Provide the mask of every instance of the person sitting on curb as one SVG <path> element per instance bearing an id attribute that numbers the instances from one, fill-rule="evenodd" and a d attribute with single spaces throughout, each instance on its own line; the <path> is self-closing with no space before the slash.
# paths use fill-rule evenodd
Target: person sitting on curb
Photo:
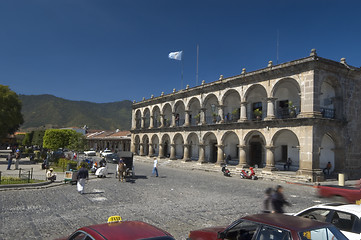
<path id="1" fill-rule="evenodd" d="M 53 168 L 50 168 L 46 175 L 48 180 L 51 180 L 49 181 L 54 182 L 56 179 L 56 173 L 53 172 Z"/>

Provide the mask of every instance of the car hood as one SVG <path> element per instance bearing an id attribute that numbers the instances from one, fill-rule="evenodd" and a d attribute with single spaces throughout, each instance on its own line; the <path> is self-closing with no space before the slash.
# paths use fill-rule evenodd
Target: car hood
<path id="1" fill-rule="evenodd" d="M 218 226 L 214 227 L 210 227 L 196 230 L 191 231 L 191 235 L 193 233 L 213 233 L 217 234 L 217 233 L 225 230 L 226 228 L 226 226 Z"/>

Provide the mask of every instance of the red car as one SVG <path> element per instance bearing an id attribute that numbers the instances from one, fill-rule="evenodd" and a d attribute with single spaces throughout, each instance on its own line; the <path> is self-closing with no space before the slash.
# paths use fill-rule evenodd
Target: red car
<path id="1" fill-rule="evenodd" d="M 355 187 L 343 186 L 323 185 L 319 185 L 317 186 L 318 194 L 320 197 L 331 198 L 335 201 L 341 202 L 354 203 L 360 200 L 361 198 L 361 191 L 360 187 L 356 188 Z"/>
<path id="2" fill-rule="evenodd" d="M 174 237 L 167 232 L 147 223 L 139 221 L 121 221 L 120 217 L 115 216 L 108 219 L 113 219 L 107 223 L 94 225 L 89 226 L 80 228 L 77 230 L 67 238 L 57 239 L 60 240 L 64 239 L 71 240 L 135 240 L 140 239 L 144 240 L 148 239 L 155 240 L 175 240 Z"/>
<path id="3" fill-rule="evenodd" d="M 294 240 L 328 239 L 337 240 L 348 240 L 336 227 L 329 223 L 325 223 L 309 219 L 293 216 L 274 213 L 269 214 L 260 214 L 247 216 L 237 220 L 227 227 L 214 227 L 191 231 L 189 234 L 188 240 L 215 240 L 219 239 L 236 240 L 267 240 L 271 239 Z"/>

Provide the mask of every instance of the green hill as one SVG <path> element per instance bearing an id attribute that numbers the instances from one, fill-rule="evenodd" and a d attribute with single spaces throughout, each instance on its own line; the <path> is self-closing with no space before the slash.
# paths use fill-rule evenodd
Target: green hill
<path id="1" fill-rule="evenodd" d="M 129 130 L 131 126 L 131 110 L 132 102 L 127 100 L 109 103 L 95 103 L 83 101 L 72 101 L 56 97 L 52 95 L 19 95 L 19 98 L 22 102 L 22 113 L 24 117 L 24 123 L 21 127 L 21 130 L 29 130 L 43 127 L 48 128 L 75 127 L 82 127 L 86 124 L 90 129 L 113 130 L 119 129 L 122 130 Z"/>

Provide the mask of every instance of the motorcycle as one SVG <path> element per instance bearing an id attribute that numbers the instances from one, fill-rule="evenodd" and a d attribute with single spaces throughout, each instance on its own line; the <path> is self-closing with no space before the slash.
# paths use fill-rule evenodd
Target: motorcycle
<path id="1" fill-rule="evenodd" d="M 255 174 L 254 168 L 252 167 L 249 168 L 251 172 L 247 171 L 243 169 L 242 169 L 240 174 L 241 178 L 246 179 L 248 179 L 257 180 L 258 178 Z"/>
<path id="2" fill-rule="evenodd" d="M 222 168 L 222 173 L 223 171 L 224 176 L 231 177 L 231 173 L 229 169 L 225 168 L 228 166 L 226 165 L 225 164 Z"/>

